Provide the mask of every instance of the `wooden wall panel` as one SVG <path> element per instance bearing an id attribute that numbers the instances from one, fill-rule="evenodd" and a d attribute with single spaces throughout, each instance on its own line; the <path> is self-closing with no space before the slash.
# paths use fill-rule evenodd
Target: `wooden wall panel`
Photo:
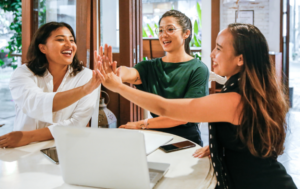
<path id="1" fill-rule="evenodd" d="M 133 59 L 133 51 L 132 28 L 132 0 L 119 0 L 119 17 L 120 39 L 120 57 L 122 57 L 122 60 L 121 65 L 123 66 L 132 67 Z M 132 107 L 130 102 L 121 96 L 120 97 L 120 124 L 125 124 L 130 121 Z"/>
<path id="2" fill-rule="evenodd" d="M 76 33 L 77 47 L 77 51 L 78 59 L 83 62 L 85 66 L 89 68 L 91 63 L 90 60 L 90 55 L 92 54 L 90 46 L 91 32 L 91 1 L 76 1 Z"/>
<path id="3" fill-rule="evenodd" d="M 32 28 L 32 16 L 33 4 L 33 0 L 22 0 L 22 63 L 26 63 L 26 57 L 31 40 L 33 31 Z"/>
<path id="4" fill-rule="evenodd" d="M 143 48 L 142 46 L 143 49 L 142 54 L 143 52 L 143 57 L 148 57 L 146 58 L 151 59 L 152 55 L 151 54 L 151 49 L 150 40 L 143 40 Z"/>
<path id="5" fill-rule="evenodd" d="M 158 39 L 156 40 L 150 40 L 151 44 L 152 56 L 151 58 L 159 58 L 165 56 L 165 52 L 160 44 L 160 43 Z"/>

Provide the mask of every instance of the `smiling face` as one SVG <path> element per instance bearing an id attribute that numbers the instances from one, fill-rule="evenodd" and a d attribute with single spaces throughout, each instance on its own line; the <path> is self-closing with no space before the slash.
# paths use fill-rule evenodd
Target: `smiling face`
<path id="1" fill-rule="evenodd" d="M 55 30 L 51 32 L 51 34 L 47 40 L 46 39 L 46 44 L 39 44 L 39 48 L 41 52 L 45 55 L 49 63 L 50 64 L 69 65 L 73 62 L 73 59 L 77 50 L 77 46 L 74 40 L 74 37 L 68 28 L 64 27 L 60 27 Z"/>
<path id="2" fill-rule="evenodd" d="M 169 52 L 175 52 L 181 49 L 184 51 L 184 45 L 185 39 L 189 37 L 190 31 L 188 30 L 185 32 L 182 31 L 182 28 L 178 23 L 175 17 L 169 16 L 168 16 L 161 19 L 159 27 L 160 34 L 159 35 L 159 39 L 160 43 L 163 48 L 164 51 Z"/>
<path id="3" fill-rule="evenodd" d="M 216 45 L 215 49 L 211 52 L 211 56 L 213 63 L 214 72 L 219 75 L 228 77 L 229 78 L 239 72 L 243 63 L 243 55 L 235 55 L 235 51 L 233 45 L 233 36 L 230 31 L 229 29 L 224 29 L 224 30 L 220 32 L 216 40 Z"/>

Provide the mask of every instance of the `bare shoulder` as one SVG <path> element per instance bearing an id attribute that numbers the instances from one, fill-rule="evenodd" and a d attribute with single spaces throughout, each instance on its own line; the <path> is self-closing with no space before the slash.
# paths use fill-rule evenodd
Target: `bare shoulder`
<path id="1" fill-rule="evenodd" d="M 233 103 L 235 104 L 239 104 L 241 99 L 241 95 L 235 92 L 229 92 L 227 93 L 218 93 L 207 96 L 204 98 L 208 98 L 207 99 L 215 101 L 216 103 L 225 104 Z"/>
<path id="2" fill-rule="evenodd" d="M 196 109 L 200 110 L 202 115 L 204 116 L 203 120 L 199 120 L 201 121 L 210 122 L 228 122 L 237 125 L 239 125 L 239 120 L 240 114 L 242 110 L 241 99 L 241 95 L 235 92 L 230 92 L 226 93 L 220 93 L 209 95 L 208 96 L 196 99 L 193 99 L 194 103 L 191 103 L 194 109 Z"/>

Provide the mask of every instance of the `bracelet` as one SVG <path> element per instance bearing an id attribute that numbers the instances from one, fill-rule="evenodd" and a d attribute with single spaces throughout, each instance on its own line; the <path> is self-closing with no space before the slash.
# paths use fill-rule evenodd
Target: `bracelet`
<path id="1" fill-rule="evenodd" d="M 147 125 L 148 119 L 148 118 L 144 120 L 144 126 L 141 128 L 145 130 L 146 129 L 148 129 L 148 123 Z"/>

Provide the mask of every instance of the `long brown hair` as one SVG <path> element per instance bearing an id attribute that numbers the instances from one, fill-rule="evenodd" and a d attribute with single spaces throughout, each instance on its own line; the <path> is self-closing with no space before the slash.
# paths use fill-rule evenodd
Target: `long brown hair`
<path id="1" fill-rule="evenodd" d="M 238 128 L 238 135 L 241 140 L 249 149 L 252 155 L 265 158 L 270 157 L 277 158 L 277 156 L 283 153 L 287 125 L 286 124 L 285 118 L 289 108 L 287 101 L 279 81 L 276 79 L 275 68 L 269 57 L 269 51 L 266 39 L 257 27 L 249 24 L 231 24 L 227 27 L 231 32 L 233 36 L 233 44 L 236 55 L 243 55 L 244 64 L 241 68 L 239 85 L 240 85 L 241 102 L 243 106 L 241 117 L 241 124 Z"/>
<path id="2" fill-rule="evenodd" d="M 45 55 L 41 52 L 39 48 L 39 44 L 46 44 L 47 39 L 48 39 L 51 34 L 51 32 L 61 27 L 65 27 L 69 29 L 72 34 L 74 38 L 74 42 L 76 43 L 75 33 L 74 32 L 72 28 L 69 24 L 62 22 L 50 22 L 43 25 L 38 29 L 34 35 L 29 47 L 27 54 L 27 66 L 35 75 L 39 76 L 43 76 L 45 72 L 48 67 L 48 61 Z M 74 76 L 83 69 L 83 64 L 78 60 L 77 55 L 77 51 L 70 66 L 74 69 L 73 70 L 70 76 Z"/>
<path id="3" fill-rule="evenodd" d="M 162 18 L 167 17 L 172 17 L 176 18 L 178 23 L 182 28 L 182 32 L 187 32 L 185 31 L 190 30 L 190 34 L 188 38 L 185 39 L 185 45 L 184 43 L 185 48 L 185 52 L 188 54 L 190 54 L 190 42 L 192 38 L 192 24 L 190 19 L 183 13 L 177 10 L 171 10 L 166 12 L 162 15 L 162 16 L 159 21 L 159 26 L 162 19 Z"/>

